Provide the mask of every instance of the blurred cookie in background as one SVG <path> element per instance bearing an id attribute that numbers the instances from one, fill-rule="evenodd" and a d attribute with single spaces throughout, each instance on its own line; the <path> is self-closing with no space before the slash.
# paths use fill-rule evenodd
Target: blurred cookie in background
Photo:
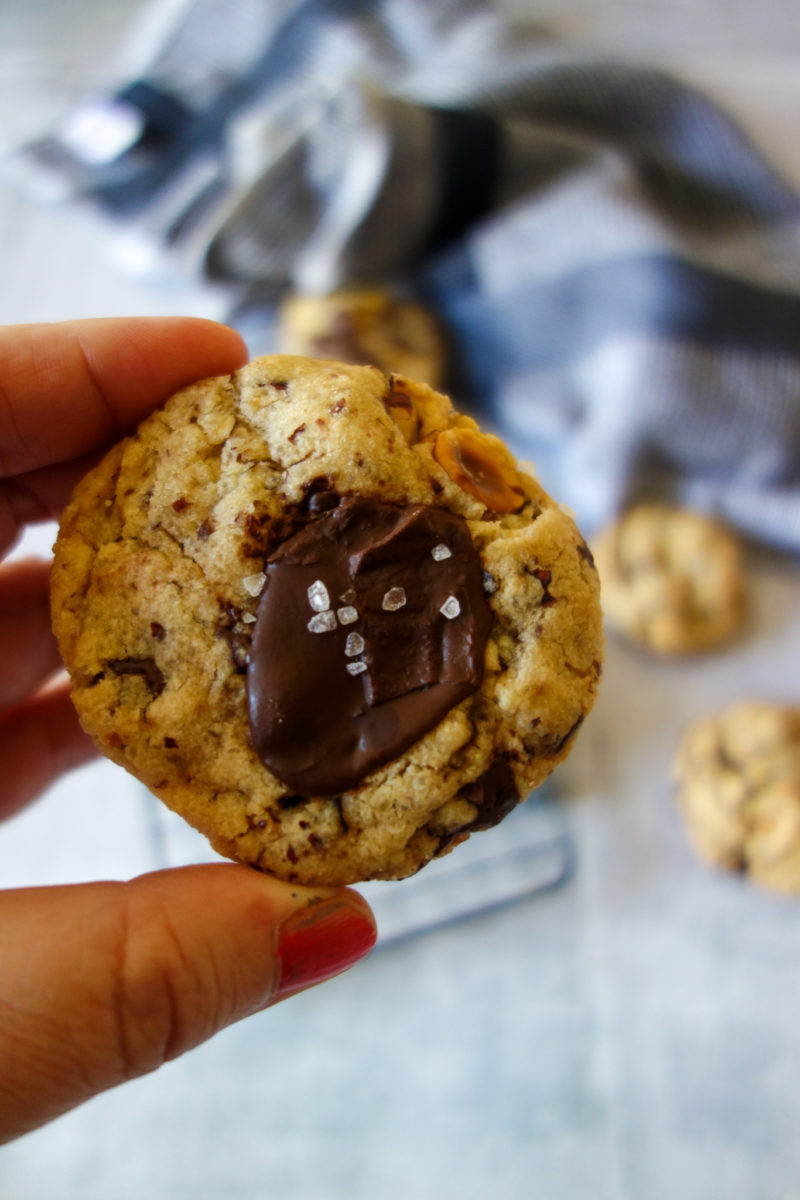
<path id="1" fill-rule="evenodd" d="M 711 864 L 746 874 L 754 883 L 782 893 L 800 895 L 800 708 L 757 701 L 743 701 L 697 722 L 685 733 L 675 760 L 674 775 L 678 788 L 678 800 L 691 842 L 699 854 Z"/>
<path id="2" fill-rule="evenodd" d="M 741 630 L 745 615 L 744 589 L 740 545 L 736 535 L 716 521 L 695 512 L 664 504 L 642 503 L 629 509 L 599 535 L 592 546 L 601 580 L 604 614 L 608 628 L 662 656 L 680 656 L 705 651 L 731 640 Z"/>
<path id="3" fill-rule="evenodd" d="M 292 293 L 283 301 L 278 314 L 277 341 L 280 352 L 379 367 L 388 375 L 398 373 L 436 388 L 444 384 L 447 356 L 445 339 L 438 320 L 429 310 L 419 303 L 396 298 L 385 288 L 344 290 L 321 295 Z"/>

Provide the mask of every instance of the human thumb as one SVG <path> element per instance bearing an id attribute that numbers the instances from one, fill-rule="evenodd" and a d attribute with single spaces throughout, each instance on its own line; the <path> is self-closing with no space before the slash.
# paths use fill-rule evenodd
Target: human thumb
<path id="1" fill-rule="evenodd" d="M 0 1143 L 42 1124 L 104 1090 L 156 1069 L 235 1021 L 349 968 L 373 947 L 376 935 L 374 920 L 365 900 L 349 889 L 311 889 L 286 885 L 245 867 L 222 863 L 157 872 L 123 883 L 110 882 L 14 890 L 0 894 Z"/>

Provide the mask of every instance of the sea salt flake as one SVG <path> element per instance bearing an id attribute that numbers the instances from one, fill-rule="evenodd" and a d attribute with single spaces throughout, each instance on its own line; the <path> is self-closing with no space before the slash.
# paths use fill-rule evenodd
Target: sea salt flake
<path id="1" fill-rule="evenodd" d="M 365 645 L 364 638 L 358 633 L 353 632 L 348 635 L 345 646 L 345 655 L 350 658 L 355 657 L 363 652 Z"/>
<path id="2" fill-rule="evenodd" d="M 265 573 L 259 572 L 247 576 L 242 579 L 242 585 L 245 591 L 252 597 L 257 597 L 262 591 L 266 578 Z"/>
<path id="3" fill-rule="evenodd" d="M 364 660 L 358 660 L 356 661 L 348 662 L 346 665 L 346 669 L 351 676 L 356 676 L 366 671 L 368 666 Z"/>
<path id="4" fill-rule="evenodd" d="M 255 623 L 257 618 L 255 614 L 250 612 L 242 614 L 242 622 L 246 624 Z"/>
<path id="5" fill-rule="evenodd" d="M 405 590 L 401 587 L 393 587 L 384 594 L 382 602 L 382 608 L 386 611 L 396 611 L 403 607 L 407 601 Z"/>
<path id="6" fill-rule="evenodd" d="M 448 546 L 442 543 L 440 543 L 433 547 L 431 551 L 432 558 L 437 562 L 445 560 L 451 557 L 452 553 Z"/>
<path id="7" fill-rule="evenodd" d="M 353 623 L 358 620 L 358 613 L 355 607 L 348 605 L 337 609 L 337 615 L 339 620 L 342 625 L 348 625 Z"/>
<path id="8" fill-rule="evenodd" d="M 307 627 L 310 632 L 315 633 L 322 633 L 335 630 L 337 626 L 336 614 L 331 609 L 318 613 L 309 620 Z"/>
<path id="9" fill-rule="evenodd" d="M 448 619 L 453 619 L 459 615 L 461 611 L 460 603 L 456 597 L 451 594 L 440 608 L 440 612 Z"/>
<path id="10" fill-rule="evenodd" d="M 330 600 L 328 591 L 322 580 L 316 580 L 308 587 L 307 592 L 308 600 L 311 608 L 318 612 L 323 612 L 330 609 Z"/>

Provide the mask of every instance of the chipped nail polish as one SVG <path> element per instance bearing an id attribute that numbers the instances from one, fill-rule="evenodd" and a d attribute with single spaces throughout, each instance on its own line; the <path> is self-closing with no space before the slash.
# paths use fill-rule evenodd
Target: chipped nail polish
<path id="1" fill-rule="evenodd" d="M 368 908 L 355 900 L 338 896 L 319 900 L 291 914 L 281 926 L 277 953 L 280 964 L 280 977 L 276 998 L 312 986 L 347 970 L 372 949 L 377 937 L 374 921 Z"/>

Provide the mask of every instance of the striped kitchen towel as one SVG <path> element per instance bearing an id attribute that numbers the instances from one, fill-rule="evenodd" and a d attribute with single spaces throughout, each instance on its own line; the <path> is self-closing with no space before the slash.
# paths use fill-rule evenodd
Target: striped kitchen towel
<path id="1" fill-rule="evenodd" d="M 55 132 L 17 151 L 8 167 L 53 194 L 93 203 L 145 264 L 165 262 L 230 288 L 232 308 L 269 307 L 288 289 L 328 290 L 342 284 L 377 280 L 425 292 L 453 332 L 461 368 L 457 385 L 536 464 L 544 483 L 575 509 L 588 531 L 643 495 L 678 500 L 718 514 L 757 540 L 800 551 L 800 199 L 711 98 L 660 71 L 624 62 L 597 61 L 557 43 L 537 21 L 512 21 L 484 0 L 275 0 L 182 0 L 140 74 L 108 96 L 88 98 Z"/>

